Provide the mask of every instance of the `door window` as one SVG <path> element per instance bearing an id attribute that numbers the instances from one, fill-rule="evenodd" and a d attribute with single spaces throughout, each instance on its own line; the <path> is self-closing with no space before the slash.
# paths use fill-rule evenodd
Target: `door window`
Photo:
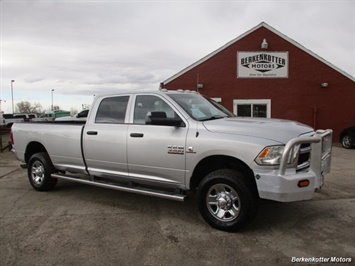
<path id="1" fill-rule="evenodd" d="M 77 117 L 79 118 L 83 118 L 88 116 L 89 110 L 85 110 L 81 111 L 80 113 L 78 113 Z"/>
<path id="2" fill-rule="evenodd" d="M 138 95 L 136 98 L 134 110 L 134 119 L 133 123 L 136 124 L 145 124 L 147 113 L 154 111 L 156 111 L 165 112 L 167 118 L 173 118 L 178 117 L 174 110 L 162 99 L 156 96 L 150 95 Z"/>
<path id="3" fill-rule="evenodd" d="M 95 123 L 102 123 L 115 124 L 124 123 L 129 96 L 121 96 L 119 97 L 112 97 L 106 98 L 102 100 L 98 109 L 95 120 Z"/>

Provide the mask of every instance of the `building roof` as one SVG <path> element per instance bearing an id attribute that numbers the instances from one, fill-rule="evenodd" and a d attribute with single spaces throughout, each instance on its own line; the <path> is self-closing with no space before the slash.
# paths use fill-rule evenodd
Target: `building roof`
<path id="1" fill-rule="evenodd" d="M 332 64 L 323 58 L 314 53 L 297 42 L 278 31 L 266 23 L 262 22 L 248 31 L 227 43 L 221 47 L 192 64 L 171 77 L 165 80 L 162 84 L 166 84 L 177 78 L 192 69 L 201 64 L 222 51 L 236 42 L 245 37 L 259 28 L 263 27 L 269 30 L 280 37 L 307 53 L 328 66 L 332 68 L 341 74 L 345 76 L 351 80 L 355 82 L 355 77 L 354 77 L 337 67 Z"/>

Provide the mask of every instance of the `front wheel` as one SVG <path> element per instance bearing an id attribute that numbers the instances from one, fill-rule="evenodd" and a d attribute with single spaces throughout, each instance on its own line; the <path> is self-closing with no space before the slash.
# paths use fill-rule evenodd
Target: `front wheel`
<path id="1" fill-rule="evenodd" d="M 237 171 L 229 169 L 222 170 L 218 170 L 207 175 L 201 182 L 197 192 L 198 207 L 201 214 L 205 221 L 215 228 L 224 231 L 235 231 L 239 229 L 248 221 L 252 218 L 256 210 L 257 198 L 254 194 L 250 184 L 248 183 L 243 175 Z"/>
<path id="2" fill-rule="evenodd" d="M 30 183 L 35 190 L 42 191 L 47 191 L 53 189 L 57 183 L 57 179 L 51 177 L 51 174 L 55 172 L 55 169 L 47 153 L 37 153 L 31 156 L 28 166 L 28 176 Z"/>

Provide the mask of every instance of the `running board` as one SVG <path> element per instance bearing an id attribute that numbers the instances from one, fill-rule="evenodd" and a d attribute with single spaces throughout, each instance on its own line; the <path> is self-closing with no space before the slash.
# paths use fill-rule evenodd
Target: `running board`
<path id="1" fill-rule="evenodd" d="M 186 195 L 181 193 L 179 189 L 180 193 L 164 191 L 156 190 L 135 186 L 127 186 L 119 184 L 97 180 L 88 180 L 76 177 L 77 176 L 71 176 L 55 173 L 50 175 L 54 178 L 72 181 L 84 184 L 86 184 L 106 188 L 127 192 L 135 193 L 138 194 L 152 196 L 167 199 L 183 202 Z"/>

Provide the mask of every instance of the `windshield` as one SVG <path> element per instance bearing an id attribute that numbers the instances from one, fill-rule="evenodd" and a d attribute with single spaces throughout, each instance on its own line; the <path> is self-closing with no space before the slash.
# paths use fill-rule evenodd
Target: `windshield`
<path id="1" fill-rule="evenodd" d="M 234 116 L 233 114 L 223 107 L 217 103 L 209 99 L 198 94 L 192 94 L 188 93 L 184 94 L 169 94 L 170 97 L 177 103 L 194 119 L 200 121 L 204 121 L 223 118 L 226 117 L 230 117 Z"/>

